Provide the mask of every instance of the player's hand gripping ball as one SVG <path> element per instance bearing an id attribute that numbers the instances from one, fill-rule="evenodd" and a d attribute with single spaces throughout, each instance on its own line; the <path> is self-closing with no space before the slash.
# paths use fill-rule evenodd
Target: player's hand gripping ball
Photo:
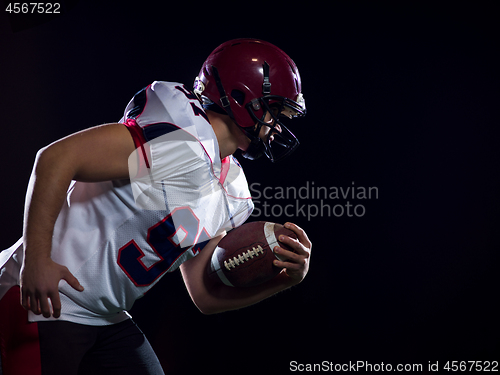
<path id="1" fill-rule="evenodd" d="M 282 269 L 274 266 L 273 261 L 277 259 L 281 260 L 273 250 L 276 245 L 293 252 L 293 249 L 277 240 L 281 234 L 296 239 L 297 237 L 294 232 L 277 223 L 259 221 L 247 223 L 229 232 L 218 244 L 212 256 L 208 269 L 209 276 L 229 286 L 240 287 L 249 287 L 263 283 L 273 278 L 280 273 Z"/>

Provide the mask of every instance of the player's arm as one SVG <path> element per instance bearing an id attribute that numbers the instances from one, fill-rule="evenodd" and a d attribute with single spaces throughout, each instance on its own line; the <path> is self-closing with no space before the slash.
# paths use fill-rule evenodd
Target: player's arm
<path id="1" fill-rule="evenodd" d="M 133 140 L 129 132 L 123 124 L 107 124 L 76 133 L 53 143 L 38 152 L 26 195 L 23 238 L 24 248 L 24 259 L 21 274 L 21 291 L 22 305 L 36 314 L 42 313 L 46 318 L 52 314 L 57 318 L 60 314 L 60 302 L 58 288 L 58 282 L 62 279 L 81 292 L 83 288 L 67 268 L 52 261 L 50 257 L 54 225 L 66 197 L 67 190 L 72 180 L 91 182 L 123 178 L 128 178 L 128 158 L 135 148 Z"/>
<path id="2" fill-rule="evenodd" d="M 188 291 L 193 301 L 202 313 L 210 314 L 242 308 L 256 303 L 301 282 L 308 272 L 310 254 L 312 245 L 304 231 L 299 227 L 293 224 L 287 223 L 286 227 L 294 231 L 297 235 L 297 240 L 285 236 L 283 243 L 293 248 L 295 252 L 288 251 L 280 247 L 275 248 L 275 252 L 279 254 L 285 261 L 276 260 L 275 265 L 284 269 L 278 276 L 263 284 L 257 286 L 245 288 L 238 288 L 230 287 L 209 278 L 206 269 L 211 256 L 222 236 L 212 239 L 204 248 L 199 255 L 182 264 L 180 268 Z"/>

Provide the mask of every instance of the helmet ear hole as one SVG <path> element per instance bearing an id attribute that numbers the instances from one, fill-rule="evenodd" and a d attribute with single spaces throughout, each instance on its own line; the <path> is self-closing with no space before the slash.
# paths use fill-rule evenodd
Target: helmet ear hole
<path id="1" fill-rule="evenodd" d="M 234 88 L 231 92 L 231 96 L 239 105 L 243 105 L 245 100 L 245 93 L 239 90 L 235 89 Z"/>

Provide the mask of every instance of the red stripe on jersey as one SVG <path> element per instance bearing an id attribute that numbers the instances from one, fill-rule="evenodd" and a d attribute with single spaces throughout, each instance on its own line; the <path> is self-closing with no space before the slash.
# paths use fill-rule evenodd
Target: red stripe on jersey
<path id="1" fill-rule="evenodd" d="M 149 162 L 147 156 L 144 146 L 145 143 L 147 142 L 142 129 L 137 123 L 134 119 L 128 118 L 124 124 L 129 131 L 134 141 L 136 148 L 141 148 L 141 149 L 146 166 L 146 168 L 150 168 Z"/>
<path id="2" fill-rule="evenodd" d="M 13 375 L 17 374 L 30 375 L 41 375 L 41 362 L 40 347 L 37 323 L 28 323 L 28 312 L 20 305 L 20 286 L 14 286 L 8 291 L 0 301 L 0 350 L 1 354 L 3 375 Z"/>
<path id="3" fill-rule="evenodd" d="M 229 157 L 231 156 L 228 156 L 221 160 L 221 164 L 220 183 L 223 184 L 227 176 L 230 166 L 230 161 Z"/>

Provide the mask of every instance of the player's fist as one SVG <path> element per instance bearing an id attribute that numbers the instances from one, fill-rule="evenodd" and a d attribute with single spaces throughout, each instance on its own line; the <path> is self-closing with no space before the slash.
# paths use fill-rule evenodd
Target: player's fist
<path id="1" fill-rule="evenodd" d="M 51 316 L 57 318 L 60 316 L 61 306 L 58 287 L 60 280 L 63 279 L 72 287 L 81 293 L 84 289 L 73 274 L 66 267 L 56 263 L 49 258 L 40 258 L 35 261 L 24 262 L 21 271 L 21 303 L 24 308 L 38 315 L 42 314 L 47 318 Z"/>
<path id="2" fill-rule="evenodd" d="M 287 245 L 293 249 L 293 251 L 289 251 L 281 247 L 277 246 L 274 249 L 275 254 L 282 260 L 275 260 L 273 265 L 285 269 L 286 274 L 292 279 L 295 284 L 300 283 L 308 273 L 309 267 L 312 244 L 304 230 L 296 225 L 291 223 L 286 223 L 285 228 L 292 230 L 297 235 L 297 239 L 294 239 L 288 236 L 280 236 L 279 241 Z"/>

